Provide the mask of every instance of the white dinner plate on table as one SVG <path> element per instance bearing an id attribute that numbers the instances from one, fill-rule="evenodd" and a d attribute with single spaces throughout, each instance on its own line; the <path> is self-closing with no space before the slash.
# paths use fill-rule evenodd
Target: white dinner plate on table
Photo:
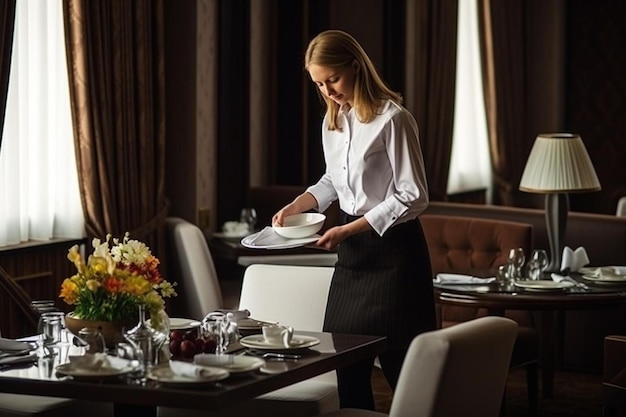
<path id="1" fill-rule="evenodd" d="M 301 247 L 314 242 L 318 240 L 321 236 L 317 234 L 304 238 L 299 238 L 291 239 L 285 238 L 279 235 L 269 226 L 260 231 L 244 237 L 241 241 L 242 246 L 253 249 L 284 249 Z"/>
<path id="2" fill-rule="evenodd" d="M 76 379 L 89 380 L 95 380 L 112 378 L 124 375 L 136 371 L 138 367 L 137 363 L 119 358 L 115 358 L 117 363 L 124 361 L 125 365 L 121 367 L 117 367 L 107 366 L 96 369 L 85 367 L 78 367 L 71 363 L 67 363 L 59 365 L 54 369 L 59 375 L 70 376 Z"/>
<path id="3" fill-rule="evenodd" d="M 167 363 L 155 366 L 148 371 L 147 376 L 150 379 L 156 381 L 165 386 L 178 387 L 200 386 L 211 385 L 215 382 L 228 378 L 230 376 L 230 372 L 226 369 L 215 367 L 204 367 L 204 376 L 188 376 L 176 374 L 170 367 L 171 366 Z"/>
<path id="4" fill-rule="evenodd" d="M 289 347 L 287 347 L 283 344 L 277 343 L 271 343 L 267 342 L 262 334 L 254 334 L 241 338 L 239 342 L 243 346 L 249 348 L 261 350 L 283 350 L 304 349 L 320 344 L 320 339 L 311 336 L 294 334 Z"/>
<path id="5" fill-rule="evenodd" d="M 528 290 L 541 291 L 557 291 L 573 287 L 575 284 L 571 282 L 567 281 L 563 281 L 559 282 L 548 280 L 540 280 L 534 281 L 516 281 L 515 286 Z"/>
<path id="6" fill-rule="evenodd" d="M 626 283 L 626 274 L 624 271 L 625 267 L 616 267 L 608 266 L 610 267 L 586 268 L 581 268 L 580 272 L 583 274 L 583 278 L 586 280 L 597 283 L 613 283 L 620 284 Z"/>
<path id="7" fill-rule="evenodd" d="M 198 365 L 221 368 L 226 369 L 231 375 L 236 374 L 242 374 L 258 370 L 265 365 L 265 361 L 263 359 L 254 357 L 228 354 L 226 355 L 206 354 L 202 353 L 194 356 L 193 362 Z"/>
<path id="8" fill-rule="evenodd" d="M 184 318 L 170 318 L 170 330 L 190 329 L 199 327 L 201 324 L 201 322 L 197 320 Z"/>

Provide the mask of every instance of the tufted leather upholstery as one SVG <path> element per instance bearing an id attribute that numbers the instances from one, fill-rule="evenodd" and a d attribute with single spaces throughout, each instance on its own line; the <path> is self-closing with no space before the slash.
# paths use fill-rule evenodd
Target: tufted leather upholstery
<path id="1" fill-rule="evenodd" d="M 420 217 L 429 249 L 432 269 L 434 275 L 441 272 L 452 272 L 482 276 L 493 276 L 499 265 L 506 264 L 509 248 L 522 247 L 527 255 L 531 252 L 533 228 L 530 224 L 499 220 L 445 215 L 424 214 Z M 529 405 L 532 414 L 536 413 L 537 397 L 538 335 L 531 311 L 506 310 L 505 316 L 517 322 L 519 326 L 511 362 L 511 367 L 527 366 Z M 486 315 L 487 310 L 437 304 L 438 315 L 440 327 L 445 328 Z"/>

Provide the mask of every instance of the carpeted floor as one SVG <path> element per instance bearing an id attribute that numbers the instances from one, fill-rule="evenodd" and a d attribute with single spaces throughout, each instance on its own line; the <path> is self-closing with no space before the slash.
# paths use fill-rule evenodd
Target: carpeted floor
<path id="1" fill-rule="evenodd" d="M 602 376 L 597 374 L 581 373 L 566 371 L 556 371 L 554 385 L 555 389 L 554 398 L 549 399 L 539 398 L 539 416 L 554 417 L 602 417 Z M 507 380 L 506 397 L 506 417 L 527 417 L 528 413 L 525 374 L 524 369 L 512 369 Z M 388 413 L 391 402 L 391 392 L 380 370 L 375 368 L 373 376 L 373 386 L 377 410 Z"/>

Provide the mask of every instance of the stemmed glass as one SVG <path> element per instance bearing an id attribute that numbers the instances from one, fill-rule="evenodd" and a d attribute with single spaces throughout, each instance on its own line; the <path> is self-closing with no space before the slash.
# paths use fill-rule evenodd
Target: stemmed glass
<path id="1" fill-rule="evenodd" d="M 257 214 L 255 208 L 243 208 L 240 213 L 240 223 L 245 223 L 248 225 L 248 229 L 250 233 L 254 232 L 257 221 Z"/>
<path id="2" fill-rule="evenodd" d="M 508 259 L 509 265 L 510 275 L 515 279 L 522 279 L 522 268 L 524 264 L 525 260 L 525 256 L 523 248 L 514 248 L 510 250 Z"/>
<path id="3" fill-rule="evenodd" d="M 537 249 L 532 252 L 531 257 L 529 261 L 528 268 L 528 273 L 529 277 L 533 280 L 537 280 L 541 279 L 543 274 L 549 263 L 548 256 L 545 250 L 541 249 Z"/>

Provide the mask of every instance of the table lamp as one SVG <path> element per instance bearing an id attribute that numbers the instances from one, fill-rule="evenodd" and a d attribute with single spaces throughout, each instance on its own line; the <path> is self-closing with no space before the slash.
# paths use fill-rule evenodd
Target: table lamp
<path id="1" fill-rule="evenodd" d="M 545 272 L 559 272 L 561 268 L 561 261 L 563 246 L 563 239 L 566 228 L 569 208 L 569 201 L 568 194 L 574 192 L 582 192 L 599 191 L 601 187 L 592 163 L 580 136 L 576 134 L 564 133 L 539 134 L 535 141 L 528 158 L 520 182 L 519 189 L 525 192 L 546 194 L 545 201 L 546 225 L 550 248 L 550 262 Z"/>

